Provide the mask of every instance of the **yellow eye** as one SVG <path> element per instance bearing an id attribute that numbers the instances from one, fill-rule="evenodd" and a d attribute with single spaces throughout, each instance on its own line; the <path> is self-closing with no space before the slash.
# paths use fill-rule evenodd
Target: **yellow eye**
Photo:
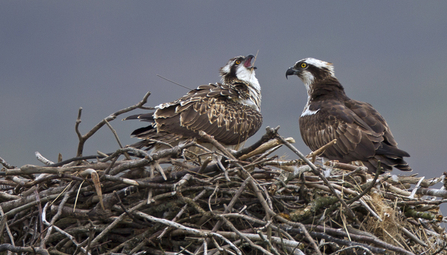
<path id="1" fill-rule="evenodd" d="M 236 64 L 238 65 L 242 62 L 240 60 L 236 60 L 235 63 Z"/>
<path id="2" fill-rule="evenodd" d="M 302 62 L 300 66 L 302 67 L 300 68 L 306 68 L 307 66 L 307 64 L 303 62 L 303 64 Z"/>

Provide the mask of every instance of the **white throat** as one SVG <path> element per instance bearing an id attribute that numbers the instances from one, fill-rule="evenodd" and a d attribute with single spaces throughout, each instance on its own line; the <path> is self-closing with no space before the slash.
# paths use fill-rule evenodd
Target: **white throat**
<path id="1" fill-rule="evenodd" d="M 260 92 L 261 88 L 259 84 L 259 82 L 255 75 L 255 71 L 254 70 L 250 70 L 244 67 L 239 67 L 236 72 L 236 76 L 238 79 L 248 83 L 252 85 L 254 89 Z"/>
<path id="2" fill-rule="evenodd" d="M 311 91 L 311 84 L 314 82 L 315 78 L 312 74 L 312 73 L 306 70 L 305 69 L 300 77 L 304 84 L 309 97 L 310 97 Z"/>
<path id="3" fill-rule="evenodd" d="M 258 80 L 256 77 L 254 69 L 248 69 L 242 66 L 241 67 L 237 69 L 236 74 L 237 78 L 242 81 L 243 81 L 248 85 L 249 93 L 249 97 L 250 98 L 239 101 L 243 104 L 253 108 L 260 112 L 261 108 L 261 88 Z"/>

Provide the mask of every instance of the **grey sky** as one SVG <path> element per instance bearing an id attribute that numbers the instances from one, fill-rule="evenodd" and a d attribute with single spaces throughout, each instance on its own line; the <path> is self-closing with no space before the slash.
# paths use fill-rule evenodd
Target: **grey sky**
<path id="1" fill-rule="evenodd" d="M 12 165 L 41 164 L 33 157 L 36 150 L 55 162 L 60 151 L 65 159 L 75 156 L 77 144 L 74 126 L 79 106 L 84 108 L 81 129 L 84 134 L 103 118 L 113 112 L 139 102 L 146 91 L 153 92 L 148 104 L 152 106 L 181 97 L 187 90 L 159 78 L 158 74 L 192 88 L 202 84 L 219 81 L 218 70 L 230 57 L 259 53 L 256 63 L 257 76 L 262 86 L 264 125 L 252 141 L 260 137 L 267 126 L 281 126 L 280 135 L 295 137 L 297 148 L 306 154 L 310 150 L 302 143 L 298 127 L 298 118 L 306 102 L 306 93 L 302 82 L 295 77 L 284 78 L 286 70 L 298 60 L 307 57 L 314 57 L 334 63 L 336 74 L 351 98 L 371 103 L 387 120 L 401 149 L 408 151 L 412 157 L 407 160 L 416 173 L 429 177 L 438 176 L 445 171 L 447 108 L 447 1 L 371 1 L 367 2 L 353 1 L 146 1 L 1 1 L 0 6 L 0 156 Z M 110 130 L 105 128 L 86 142 L 85 155 L 117 150 L 118 146 Z M 130 132 L 145 123 L 116 121 L 111 123 L 124 144 L 136 142 L 129 137 Z M 287 150 L 281 150 L 290 157 L 295 157 Z"/>

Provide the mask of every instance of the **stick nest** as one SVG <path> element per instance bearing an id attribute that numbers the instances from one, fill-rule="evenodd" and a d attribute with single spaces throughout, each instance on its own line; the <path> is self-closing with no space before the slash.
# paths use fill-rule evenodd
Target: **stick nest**
<path id="1" fill-rule="evenodd" d="M 76 130 L 79 140 L 77 157 L 55 163 L 36 153 L 43 166 L 29 165 L 15 168 L 2 159 L 0 202 L 0 253 L 12 252 L 29 254 L 276 254 L 446 254 L 446 234 L 442 225 L 444 218 L 438 211 L 447 194 L 444 189 L 429 188 L 438 183 L 443 183 L 444 177 L 425 179 L 414 175 L 396 176 L 388 173 L 372 175 L 361 165 L 332 162 L 321 163 L 315 153 L 306 158 L 292 145 L 293 139 L 285 139 L 278 134 L 278 129 L 267 128 L 265 135 L 257 142 L 239 152 L 230 152 L 207 134 L 201 133 L 202 137 L 216 147 L 218 151 L 209 151 L 194 140 L 152 153 L 130 147 L 123 147 L 110 154 L 82 156 L 84 142 L 97 131 L 119 115 L 144 106 L 149 93 L 139 103 L 110 115 L 83 136 L 78 130 L 81 120 L 81 109 L 76 122 Z M 296 159 L 290 160 L 275 156 L 274 151 L 282 146 L 287 146 Z"/>

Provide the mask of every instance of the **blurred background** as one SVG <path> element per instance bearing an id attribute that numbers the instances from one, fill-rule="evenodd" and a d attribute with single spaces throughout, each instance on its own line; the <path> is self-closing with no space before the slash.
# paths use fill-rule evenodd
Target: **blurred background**
<path id="1" fill-rule="evenodd" d="M 339 3 L 332 1 L 297 1 L 293 2 L 271 1 L 113 1 L 1 1 L 0 9 L 0 156 L 12 165 L 41 164 L 34 156 L 35 150 L 54 162 L 60 152 L 65 160 L 75 156 L 78 142 L 74 127 L 79 107 L 83 108 L 81 130 L 83 135 L 109 114 L 139 102 L 148 90 L 152 93 L 148 101 L 149 106 L 177 99 L 188 91 L 156 76 L 160 75 L 190 88 L 203 84 L 219 81 L 219 68 L 234 56 L 260 53 L 256 61 L 257 75 L 262 87 L 262 112 L 264 116 L 263 128 L 246 144 L 252 143 L 265 133 L 265 126 L 280 126 L 280 135 L 295 137 L 297 149 L 307 154 L 309 150 L 301 140 L 298 125 L 298 118 L 306 102 L 307 95 L 303 83 L 296 77 L 285 78 L 285 71 L 298 60 L 307 57 L 314 57 L 334 63 L 336 75 L 351 98 L 371 103 L 386 119 L 401 149 L 410 153 L 409 164 L 419 176 L 434 177 L 446 172 L 447 134 L 447 26 L 447 1 L 423 1 L 419 2 L 385 1 Z M 112 152 L 119 147 L 108 127 L 104 127 L 85 143 L 84 155 L 92 155 L 97 151 Z M 137 121 L 121 121 L 125 114 L 111 123 L 124 145 L 136 142 L 129 133 L 145 124 Z M 282 149 L 278 154 L 296 158 L 288 149 Z"/>

